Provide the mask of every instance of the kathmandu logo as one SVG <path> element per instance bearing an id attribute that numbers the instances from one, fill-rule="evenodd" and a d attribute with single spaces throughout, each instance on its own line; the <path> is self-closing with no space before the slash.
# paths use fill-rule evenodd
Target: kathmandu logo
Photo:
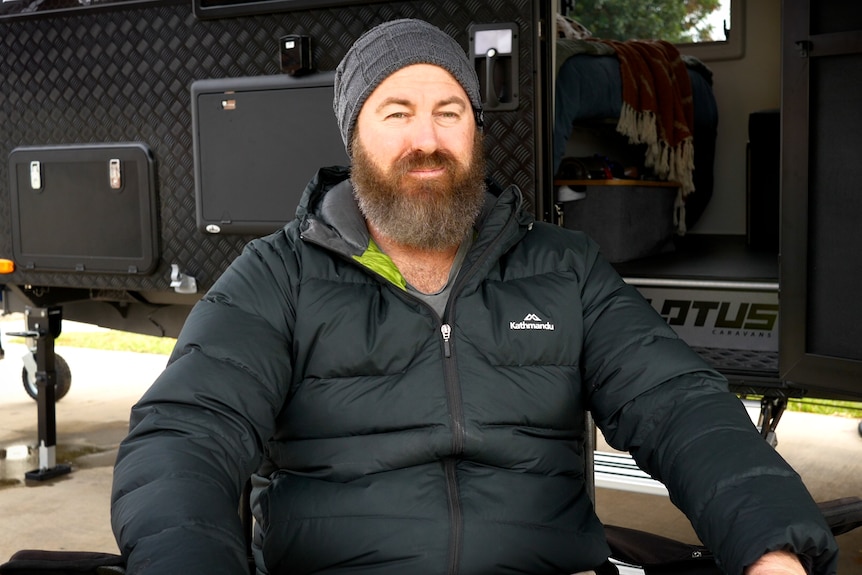
<path id="1" fill-rule="evenodd" d="M 517 322 L 515 321 L 511 321 L 509 326 L 511 330 L 544 330 L 553 331 L 555 328 L 554 324 L 543 320 L 537 315 L 533 313 L 530 313 L 525 316 L 523 320 Z"/>

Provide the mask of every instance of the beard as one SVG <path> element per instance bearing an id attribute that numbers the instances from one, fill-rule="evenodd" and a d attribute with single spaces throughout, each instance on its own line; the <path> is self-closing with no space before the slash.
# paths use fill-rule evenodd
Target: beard
<path id="1" fill-rule="evenodd" d="M 375 164 L 357 137 L 354 141 L 351 174 L 355 196 L 361 211 L 370 224 L 386 237 L 405 246 L 418 249 L 440 251 L 460 244 L 472 228 L 484 203 L 485 185 L 485 165 L 482 133 L 477 130 L 469 164 L 464 166 L 447 150 L 438 150 L 432 153 L 414 152 L 396 161 L 386 173 Z M 410 171 L 416 169 L 442 168 L 446 171 L 440 178 L 418 179 L 411 176 Z"/>

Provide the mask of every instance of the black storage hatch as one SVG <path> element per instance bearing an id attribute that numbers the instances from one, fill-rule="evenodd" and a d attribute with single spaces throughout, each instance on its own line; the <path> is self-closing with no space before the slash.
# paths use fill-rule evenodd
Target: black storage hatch
<path id="1" fill-rule="evenodd" d="M 130 274 L 145 274 L 151 272 L 157 260 L 156 199 L 153 162 L 150 150 L 140 142 L 26 147 L 15 148 L 9 155 L 13 252 L 18 269 L 78 272 L 108 272 Z"/>
<path id="2" fill-rule="evenodd" d="M 348 164 L 348 160 L 333 111 L 333 72 L 320 72 L 311 75 L 294 77 L 287 75 L 198 80 L 191 85 L 195 165 L 196 212 L 198 229 L 215 234 L 265 234 L 277 230 L 294 217 L 302 192 L 319 167 Z"/>

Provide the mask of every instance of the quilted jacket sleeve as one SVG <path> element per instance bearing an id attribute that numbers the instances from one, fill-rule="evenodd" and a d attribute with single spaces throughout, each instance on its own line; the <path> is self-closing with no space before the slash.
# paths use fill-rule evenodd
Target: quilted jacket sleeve
<path id="1" fill-rule="evenodd" d="M 166 369 L 131 411 L 130 433 L 121 445 L 115 467 L 111 509 L 113 529 L 130 574 L 247 573 L 244 542 L 237 510 L 242 487 L 261 460 L 263 443 L 271 434 L 276 414 L 283 403 L 291 374 L 290 345 L 292 327 L 290 269 L 293 264 L 269 243 L 259 241 L 250 245 L 195 307 L 186 322 Z"/>
<path id="2" fill-rule="evenodd" d="M 667 486 L 673 502 L 688 516 L 701 540 L 716 554 L 726 573 L 736 575 L 767 551 L 786 548 L 813 560 L 817 574 L 834 573 L 838 548 L 819 510 L 797 474 L 760 436 L 737 397 L 728 391 L 726 380 L 706 365 L 672 330 L 634 288 L 623 283 L 609 264 L 595 256 L 589 260 L 582 292 L 585 320 L 584 379 L 594 417 L 609 443 L 616 449 L 630 451 L 640 467 Z"/>

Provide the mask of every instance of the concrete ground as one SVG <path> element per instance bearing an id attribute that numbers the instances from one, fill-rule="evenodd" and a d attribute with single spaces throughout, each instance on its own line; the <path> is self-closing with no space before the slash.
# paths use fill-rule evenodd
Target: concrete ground
<path id="1" fill-rule="evenodd" d="M 166 356 L 58 347 L 56 351 L 68 362 L 72 372 L 72 386 L 67 396 L 57 403 L 58 461 L 72 461 L 72 473 L 47 481 L 25 480 L 24 473 L 38 467 L 36 403 L 26 395 L 21 382 L 21 357 L 25 352 L 24 345 L 8 343 L 5 334 L 24 327 L 1 322 L 6 359 L 0 362 L 0 564 L 19 549 L 80 550 L 118 552 L 109 525 L 109 498 L 112 468 L 117 446 L 126 433 L 129 409 L 158 375 L 166 362 Z M 818 501 L 850 496 L 862 496 L 862 442 L 855 419 L 786 412 L 778 428 L 778 451 L 794 466 Z M 683 515 L 670 504 L 667 497 L 604 489 L 597 490 L 597 511 L 604 522 L 648 531 L 688 542 L 697 540 Z M 842 553 L 839 575 L 862 574 L 862 527 L 838 538 Z M 64 321 L 63 332 L 90 327 Z M 599 448 L 608 450 L 600 437 Z"/>

